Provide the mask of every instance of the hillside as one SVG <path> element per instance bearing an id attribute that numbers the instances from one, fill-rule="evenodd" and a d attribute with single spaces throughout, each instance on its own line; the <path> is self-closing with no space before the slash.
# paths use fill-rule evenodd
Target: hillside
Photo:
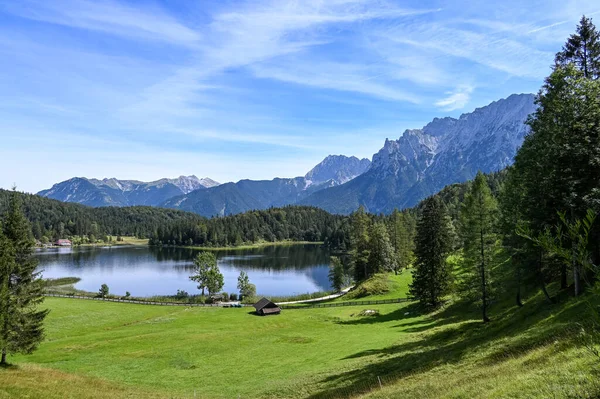
<path id="1" fill-rule="evenodd" d="M 1 393 L 19 397 L 62 398 L 66 396 L 91 398 L 110 397 L 188 398 L 199 397 L 222 398 L 321 398 L 374 397 L 433 398 L 456 397 L 482 398 L 495 397 L 594 397 L 600 390 L 593 371 L 598 359 L 578 343 L 577 335 L 568 328 L 586 309 L 585 299 L 562 298 L 560 304 L 549 305 L 538 295 L 533 295 L 522 309 L 505 300 L 497 304 L 492 315 L 494 322 L 486 325 L 479 323 L 477 309 L 453 302 L 436 313 L 424 314 L 414 303 L 317 309 L 286 309 L 280 316 L 263 318 L 254 316 L 245 309 L 163 307 L 48 298 L 45 303 L 51 310 L 47 325 L 48 340 L 32 356 L 19 356 L 13 359 L 19 366 L 0 373 Z M 380 312 L 378 316 L 362 317 L 357 314 L 372 307 Z M 256 369 L 270 376 L 256 385 Z M 406 295 L 403 283 L 393 295 Z"/>
<path id="2" fill-rule="evenodd" d="M 90 234 L 98 238 L 107 235 L 124 235 L 148 238 L 160 226 L 179 221 L 198 222 L 204 219 L 198 215 L 171 209 L 164 209 L 145 206 L 127 207 L 114 207 L 94 208 L 77 204 L 63 202 L 31 194 L 19 193 L 22 201 L 25 214 L 31 223 L 34 237 L 39 240 L 44 236 L 49 239 L 65 238 L 72 235 L 81 236 Z M 10 191 L 0 189 L 0 215 L 5 213 L 11 193 Z"/>

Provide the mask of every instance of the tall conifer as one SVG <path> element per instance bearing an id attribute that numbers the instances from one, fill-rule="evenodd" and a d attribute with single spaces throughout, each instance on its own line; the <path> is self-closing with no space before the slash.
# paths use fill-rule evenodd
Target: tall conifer
<path id="1" fill-rule="evenodd" d="M 450 275 L 446 259 L 451 249 L 449 228 L 444 205 L 438 197 L 428 197 L 424 202 L 422 213 L 417 225 L 415 244 L 415 262 L 413 276 L 413 281 L 410 287 L 410 293 L 425 306 L 434 308 L 440 305 L 443 296 L 448 293 L 450 285 Z"/>
<path id="2" fill-rule="evenodd" d="M 465 265 L 470 277 L 468 286 L 472 288 L 477 287 L 478 295 L 481 300 L 482 318 L 485 323 L 489 321 L 487 313 L 491 295 L 490 271 L 496 247 L 497 236 L 495 231 L 497 214 L 497 202 L 492 195 L 485 176 L 479 171 L 464 200 L 461 215 L 461 222 Z"/>
<path id="3" fill-rule="evenodd" d="M 31 228 L 23 213 L 20 197 L 13 189 L 9 209 L 0 239 L 0 308 L 2 309 L 0 319 L 0 343 L 1 357 L 0 364 L 6 364 L 6 358 L 8 354 L 22 353 L 27 354 L 33 352 L 44 338 L 43 322 L 49 310 L 38 310 L 39 305 L 43 302 L 43 282 L 41 278 L 41 273 L 36 271 L 37 263 L 33 255 L 34 244 L 32 239 Z"/>

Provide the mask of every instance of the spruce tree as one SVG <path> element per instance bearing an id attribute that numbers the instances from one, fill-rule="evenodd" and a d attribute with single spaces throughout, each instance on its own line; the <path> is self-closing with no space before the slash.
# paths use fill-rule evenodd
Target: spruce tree
<path id="1" fill-rule="evenodd" d="M 451 249 L 450 240 L 450 233 L 444 205 L 436 195 L 424 200 L 421 217 L 418 221 L 415 242 L 415 260 L 413 278 L 410 288 L 410 294 L 416 298 L 423 306 L 435 308 L 439 306 L 444 295 L 448 293 L 450 285 L 450 275 L 446 259 Z"/>
<path id="2" fill-rule="evenodd" d="M 358 210 L 351 215 L 351 246 L 352 250 L 350 252 L 351 259 L 354 270 L 354 276 L 356 283 L 364 280 L 369 277 L 368 264 L 370 250 L 369 239 L 369 228 L 371 221 L 369 217 L 366 213 L 364 207 L 360 206 Z"/>
<path id="3" fill-rule="evenodd" d="M 0 235 L 0 306 L 1 310 L 0 323 L 0 341 L 1 355 L 0 364 L 6 364 L 6 355 L 19 353 L 28 354 L 35 350 L 44 337 L 43 322 L 49 310 L 38 310 L 39 305 L 43 302 L 43 282 L 41 278 L 41 273 L 36 271 L 37 263 L 33 255 L 34 244 L 30 226 L 22 211 L 22 207 L 19 194 L 13 190 L 4 226 Z"/>
<path id="4" fill-rule="evenodd" d="M 522 147 L 515 158 L 514 168 L 511 172 L 515 185 L 523 189 L 523 195 L 518 203 L 514 204 L 515 212 L 521 212 L 525 221 L 535 234 L 539 234 L 547 227 L 559 225 L 558 211 L 566 211 L 570 221 L 583 218 L 588 209 L 600 210 L 600 184 L 597 178 L 600 174 L 600 80 L 587 79 L 571 63 L 564 67 L 557 67 L 548 78 L 537 99 L 538 108 L 529 121 L 531 132 L 526 138 Z M 572 266 L 575 295 L 581 293 L 579 270 L 575 262 Z M 593 232 L 596 262 L 600 256 L 599 240 L 600 230 L 596 227 Z M 561 277 L 561 287 L 566 289 L 567 281 L 566 268 L 562 264 L 558 273 Z"/>
<path id="5" fill-rule="evenodd" d="M 399 271 L 408 267 L 413 261 L 414 239 L 411 233 L 414 229 L 414 223 L 409 214 L 405 212 L 401 212 L 395 209 L 390 217 L 388 230 L 389 230 L 390 241 L 394 250 L 394 260 L 393 269 L 396 275 Z"/>
<path id="6" fill-rule="evenodd" d="M 597 79 L 600 78 L 600 32 L 597 31 L 591 19 L 583 16 L 580 21 L 575 34 L 571 35 L 560 52 L 556 54 L 555 60 L 557 64 L 564 66 L 569 63 L 573 63 L 583 74 L 585 78 Z"/>
<path id="7" fill-rule="evenodd" d="M 329 280 L 332 287 L 336 292 L 342 291 L 345 281 L 345 274 L 343 265 L 339 257 L 333 256 L 332 255 L 331 260 L 330 269 L 328 275 Z"/>
<path id="8" fill-rule="evenodd" d="M 497 235 L 495 231 L 498 207 L 489 187 L 485 175 L 479 172 L 465 197 L 461 214 L 461 222 L 464 253 L 464 261 L 467 272 L 467 287 L 472 288 L 477 287 L 481 301 L 483 323 L 490 321 L 487 313 L 491 295 L 491 289 L 490 272 L 496 247 Z"/>

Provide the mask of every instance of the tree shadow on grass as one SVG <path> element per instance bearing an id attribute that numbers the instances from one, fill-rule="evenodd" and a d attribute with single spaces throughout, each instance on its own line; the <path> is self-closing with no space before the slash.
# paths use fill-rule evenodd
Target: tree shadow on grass
<path id="1" fill-rule="evenodd" d="M 326 389 L 309 397 L 312 399 L 320 399 L 343 398 L 367 392 L 376 387 L 380 376 L 390 385 L 409 375 L 424 372 L 446 364 L 455 364 L 477 351 L 484 353 L 479 361 L 485 364 L 504 361 L 511 356 L 519 356 L 548 344 L 558 337 L 565 347 L 573 344 L 573 336 L 565 332 L 575 315 L 583 311 L 584 305 L 581 301 L 575 304 L 576 308 L 569 306 L 550 305 L 538 300 L 521 308 L 508 307 L 495 314 L 492 322 L 484 324 L 478 320 L 459 317 L 462 304 L 455 304 L 442 311 L 434 317 L 433 324 L 426 327 L 433 330 L 430 334 L 423 333 L 423 339 L 404 343 L 383 348 L 366 350 L 346 357 L 340 360 L 356 359 L 366 357 L 376 357 L 362 368 L 344 372 L 324 378 L 320 383 Z M 388 321 L 393 319 L 392 315 L 402 316 L 403 308 L 387 316 Z M 488 351 L 493 343 L 494 351 Z"/>
<path id="2" fill-rule="evenodd" d="M 389 313 L 381 315 L 365 316 L 360 316 L 357 314 L 361 311 L 357 309 L 356 313 L 352 315 L 353 319 L 349 320 L 339 321 L 338 324 L 347 325 L 358 325 L 382 323 L 394 321 L 413 319 L 423 314 L 422 311 L 417 303 L 412 303 L 407 306 L 402 306 L 395 310 Z M 420 324 L 427 321 L 416 321 L 415 324 Z"/>
<path id="3" fill-rule="evenodd" d="M 353 320 L 349 320 L 339 321 L 338 324 L 347 325 L 359 325 L 383 323 L 395 321 L 400 323 L 391 327 L 398 328 L 407 333 L 416 333 L 432 329 L 432 328 L 454 323 L 465 320 L 465 312 L 460 313 L 455 309 L 457 306 L 449 306 L 433 313 L 427 313 L 427 309 L 423 308 L 418 302 L 413 302 L 406 306 L 403 306 L 392 312 L 383 315 L 367 316 L 359 316 L 355 315 Z M 462 308 L 462 304 L 457 305 Z"/>

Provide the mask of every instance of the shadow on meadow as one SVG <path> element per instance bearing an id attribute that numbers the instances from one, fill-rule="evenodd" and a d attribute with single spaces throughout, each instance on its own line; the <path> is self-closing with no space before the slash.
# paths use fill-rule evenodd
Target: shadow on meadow
<path id="1" fill-rule="evenodd" d="M 345 398 L 370 391 L 376 387 L 380 378 L 390 385 L 409 375 L 428 371 L 444 364 L 455 364 L 476 352 L 480 357 L 477 361 L 486 364 L 494 364 L 525 353 L 553 342 L 558 342 L 557 350 L 574 344 L 573 321 L 578 320 L 586 310 L 585 301 L 573 300 L 560 304 L 547 304 L 537 294 L 524 307 L 506 306 L 492 314 L 493 318 L 490 323 L 484 324 L 477 318 L 478 314 L 467 308 L 461 303 L 456 303 L 420 321 L 398 324 L 390 328 L 400 328 L 412 326 L 402 332 L 419 333 L 422 338 L 418 340 L 377 349 L 362 351 L 341 359 L 339 361 L 369 357 L 376 358 L 361 368 L 348 371 L 326 377 L 319 382 L 324 390 L 309 397 L 313 399 Z M 418 304 L 410 304 L 411 311 L 405 307 L 386 315 L 341 322 L 343 324 L 362 324 L 375 323 L 412 318 L 418 309 Z M 408 310 L 411 315 L 404 315 Z M 423 332 L 430 329 L 431 333 Z"/>

